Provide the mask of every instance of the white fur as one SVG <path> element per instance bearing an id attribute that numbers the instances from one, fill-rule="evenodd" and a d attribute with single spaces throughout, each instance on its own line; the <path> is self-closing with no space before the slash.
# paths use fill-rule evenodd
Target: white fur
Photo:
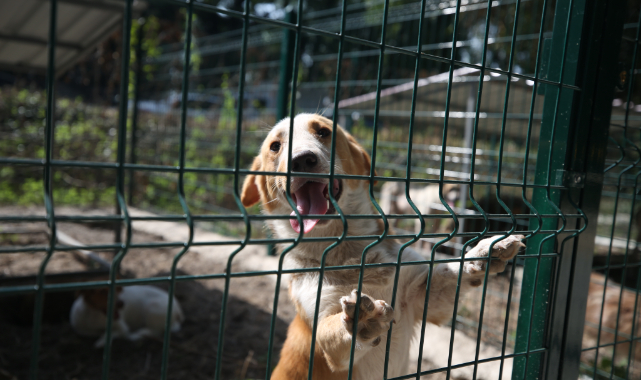
<path id="1" fill-rule="evenodd" d="M 153 337 L 159 337 L 164 333 L 166 316 L 169 298 L 167 292 L 154 286 L 138 285 L 123 287 L 117 298 L 124 303 L 119 313 L 119 317 L 113 320 L 112 329 L 112 338 L 124 337 L 132 342 L 148 336 Z M 104 313 L 94 308 L 85 302 L 82 295 L 75 300 L 70 313 L 70 320 L 74 331 L 80 335 L 91 337 L 100 336 L 94 347 L 101 347 L 105 345 L 107 317 Z M 184 317 L 181 306 L 174 297 L 172 309 L 171 331 L 176 332 L 180 330 Z"/>

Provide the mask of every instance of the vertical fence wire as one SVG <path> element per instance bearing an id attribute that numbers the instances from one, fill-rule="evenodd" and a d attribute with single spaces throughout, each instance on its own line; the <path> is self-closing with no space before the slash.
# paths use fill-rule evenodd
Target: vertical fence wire
<path id="1" fill-rule="evenodd" d="M 455 212 L 449 206 L 445 200 L 443 194 L 443 190 L 445 167 L 444 169 L 446 148 L 441 149 L 439 176 L 439 200 L 448 211 L 454 222 L 454 229 L 450 234 L 433 245 L 430 254 L 428 277 L 426 283 L 426 290 L 421 325 L 421 333 L 419 337 L 419 347 L 423 347 L 424 344 L 427 313 L 429 302 L 429 296 L 435 260 L 436 250 L 438 247 L 450 240 L 455 236 L 459 228 L 459 222 Z M 452 44 L 451 52 L 449 62 L 449 66 L 444 117 L 444 125 L 442 137 L 442 147 L 446 147 L 450 109 L 454 67 L 454 62 L 456 59 L 456 50 L 458 38 L 458 25 L 461 6 L 461 0 L 457 0 L 454 21 L 453 21 Z M 448 359 L 447 379 L 449 379 L 449 374 L 452 358 L 449 354 Z M 422 351 L 420 351 L 418 360 L 422 362 Z M 457 294 L 455 299 L 458 299 L 458 284 L 457 287 Z M 464 248 L 461 254 L 462 259 L 464 255 Z M 450 346 L 454 343 L 450 341 Z"/>
<path id="2" fill-rule="evenodd" d="M 194 223 L 192 215 L 186 199 L 184 185 L 184 174 L 186 151 L 185 153 L 187 123 L 190 62 L 191 55 L 192 33 L 193 9 L 193 0 L 188 0 L 186 20 L 185 34 L 182 87 L 180 131 L 179 154 L 178 190 L 177 195 L 180 203 L 183 210 L 185 219 L 189 229 L 188 238 L 180 252 L 173 259 L 170 274 L 167 311 L 164 330 L 163 345 L 161 368 L 161 379 L 166 380 L 168 371 L 169 352 L 172 327 L 172 315 L 174 303 L 174 297 L 176 281 L 176 274 L 178 262 L 189 249 L 193 241 L 194 231 Z M 223 353 L 219 351 L 219 358 Z M 240 134 L 240 130 L 236 133 Z"/>
<path id="3" fill-rule="evenodd" d="M 240 148 L 242 140 L 243 102 L 245 91 L 245 75 L 241 75 L 239 79 L 238 102 L 236 124 L 236 130 L 234 166 L 234 198 L 237 205 L 241 212 L 245 226 L 245 236 L 238 248 L 232 252 L 228 258 L 224 277 L 225 281 L 221 306 L 220 322 L 219 326 L 217 348 L 215 374 L 215 380 L 219 379 L 221 370 L 224 342 L 225 324 L 230 282 L 232 271 L 232 261 L 237 254 L 244 249 L 251 237 L 251 225 L 247 211 L 241 201 L 239 192 L 240 180 Z M 242 44 L 241 51 L 240 72 L 245 74 L 246 66 L 246 58 L 249 23 L 250 1 L 245 0 L 244 4 L 243 17 Z"/>
<path id="4" fill-rule="evenodd" d="M 287 63 L 292 65 L 291 87 L 289 117 L 288 136 L 290 136 L 290 140 L 287 144 L 287 155 L 286 186 L 285 197 L 288 203 L 293 210 L 296 219 L 300 226 L 303 226 L 303 218 L 291 196 L 291 181 L 292 165 L 288 164 L 291 162 L 292 156 L 294 129 L 294 119 L 296 112 L 296 100 L 300 50 L 301 40 L 301 33 L 303 14 L 303 0 L 299 0 L 297 6 L 297 15 L 295 29 L 295 33 L 294 52 L 292 58 L 293 62 Z M 271 320 L 268 346 L 266 370 L 266 380 L 271 376 L 271 367 L 273 359 L 274 336 L 275 332 L 277 315 L 284 260 L 287 254 L 293 250 L 301 241 L 305 230 L 301 228 L 293 243 L 283 249 L 279 258 Z M 310 362 L 313 362 L 314 349 L 310 349 Z M 283 105 L 280 109 L 284 117 L 287 108 Z M 285 87 L 287 83 L 287 78 L 279 78 Z M 289 44 L 289 35 L 288 38 L 284 38 L 282 44 Z M 287 71 L 281 70 L 280 75 L 286 75 Z M 287 100 L 278 98 L 284 105 Z M 310 363 L 309 375 L 313 371 Z M 286 47 L 281 46 L 281 51 L 285 51 Z M 283 93 L 287 94 L 286 87 Z"/>
<path id="5" fill-rule="evenodd" d="M 47 89 L 47 104 L 45 126 L 45 159 L 43 171 L 43 184 L 47 223 L 49 228 L 49 243 L 46 251 L 46 255 L 41 264 L 37 276 L 36 293 L 34 309 L 32 337 L 32 348 L 30 366 L 30 378 L 34 380 L 38 378 L 39 355 L 41 339 L 41 330 L 44 299 L 44 276 L 47 265 L 55 250 L 57 231 L 54 211 L 52 182 L 52 169 L 51 162 L 53 158 L 53 147 L 55 136 L 54 132 L 55 124 L 55 63 L 57 15 L 57 0 L 50 0 L 49 29 L 48 55 L 46 83 Z"/>
<path id="6" fill-rule="evenodd" d="M 468 196 L 475 207 L 483 216 L 485 224 L 483 231 L 479 234 L 466 242 L 461 249 L 457 287 L 454 302 L 450 335 L 450 340 L 448 356 L 448 368 L 446 374 L 446 380 L 450 379 L 453 355 L 456 326 L 456 317 L 458 313 L 458 309 L 462 284 L 463 270 L 467 248 L 473 243 L 478 242 L 487 233 L 490 225 L 486 213 L 478 204 L 474 198 L 473 193 L 475 182 L 474 173 L 475 167 L 477 131 L 478 131 L 479 115 L 481 105 L 485 71 L 492 5 L 492 1 L 488 0 L 486 14 L 482 56 L 480 66 L 478 92 L 476 99 L 475 119 L 472 140 L 472 144 L 470 172 L 468 191 Z M 488 253 L 485 273 L 483 283 L 487 284 L 488 276 L 492 258 L 491 252 L 496 240 L 494 240 L 488 249 Z M 476 379 L 478 363 L 478 351 L 480 348 L 480 332 L 477 336 L 477 344 L 473 374 L 473 378 Z M 482 314 L 485 301 L 485 291 L 483 291 L 481 302 L 481 311 L 479 325 L 479 331 L 482 326 Z M 500 179 L 500 161 L 497 172 L 499 174 L 496 185 L 498 189 Z M 443 150 L 445 150 L 445 143 L 443 143 Z M 501 135 L 501 144 L 503 139 L 503 135 Z"/>
<path id="7" fill-rule="evenodd" d="M 405 198 L 412 209 L 414 213 L 416 213 L 420 223 L 420 228 L 417 235 L 401 246 L 397 255 L 396 261 L 391 304 L 392 308 L 396 308 L 396 304 L 398 284 L 402 260 L 402 255 L 405 249 L 419 240 L 425 229 L 425 220 L 420 209 L 415 204 L 412 200 L 410 194 L 412 158 L 412 138 L 414 134 L 415 121 L 416 103 L 418 93 L 419 69 L 421 65 L 421 60 L 423 32 L 425 17 L 420 17 L 419 22 L 414 75 L 408 135 L 407 160 L 405 178 Z M 384 379 L 387 379 L 391 341 L 391 337 L 393 332 L 393 323 L 391 323 L 387 335 L 384 370 Z M 418 380 L 420 374 L 422 361 L 423 339 L 419 345 L 419 357 L 417 361 L 417 366 L 416 375 Z M 383 218 L 385 228 L 384 235 L 388 234 L 389 224 L 384 213 L 379 209 Z M 426 0 L 421 0 L 420 14 L 425 15 Z M 375 167 L 372 162 L 372 174 Z M 370 192 L 373 184 L 370 181 Z M 425 332 L 421 331 L 421 338 Z M 374 150 L 377 145 L 373 144 Z M 377 94 L 380 99 L 380 93 Z"/>
<path id="8" fill-rule="evenodd" d="M 351 380 L 353 375 L 354 355 L 356 346 L 361 299 L 366 259 L 367 254 L 370 249 L 384 240 L 388 233 L 389 225 L 385 214 L 376 200 L 373 193 L 376 162 L 376 150 L 378 138 L 379 116 L 381 87 L 385 57 L 385 39 L 386 35 L 389 6 L 389 0 L 385 0 L 383 11 L 381 37 L 378 66 L 377 81 L 373 126 L 372 149 L 369 178 L 369 192 L 370 202 L 374 205 L 384 224 L 384 229 L 381 235 L 374 241 L 365 247 L 361 255 L 361 259 L 357 289 L 352 334 L 348 372 L 348 380 Z M 336 89 L 334 103 L 334 125 L 338 116 L 338 109 L 340 90 L 340 72 L 342 57 L 342 48 L 343 38 L 339 46 L 338 69 L 336 84 Z M 343 9 L 343 17 L 341 35 L 343 35 L 344 25 L 344 17 L 345 9 Z M 400 262 L 401 252 L 397 260 Z"/>
<path id="9" fill-rule="evenodd" d="M 116 192 L 118 208 L 123 213 L 126 230 L 125 243 L 120 245 L 120 250 L 114 258 L 110 268 L 109 279 L 109 289 L 107 309 L 107 319 L 102 369 L 102 380 L 108 380 L 111 356 L 112 332 L 116 298 L 116 281 L 120 265 L 130 247 L 132 235 L 132 227 L 125 197 L 125 165 L 128 111 L 128 87 L 130 55 L 130 43 L 132 19 L 132 6 L 133 0 L 126 0 L 123 16 L 123 24 L 121 74 L 119 99 L 117 157 L 118 165 L 116 171 Z M 120 232 L 121 224 L 117 224 Z"/>
<path id="10" fill-rule="evenodd" d="M 516 40 L 521 0 L 516 0 L 514 19 L 509 59 L 502 119 L 497 168 L 496 198 L 501 207 L 507 211 L 511 219 L 512 227 L 503 237 L 493 240 L 488 249 L 488 255 L 489 257 L 483 282 L 481 305 L 477 333 L 476 349 L 474 362 L 473 379 L 476 380 L 480 354 L 483 320 L 485 309 L 485 304 L 488 282 L 489 269 L 491 262 L 491 253 L 495 244 L 511 235 L 516 229 L 516 220 L 512 212 L 501 199 L 500 193 L 504 143 L 504 137 L 507 120 L 507 114 L 510 90 L 514 59 L 514 53 L 516 49 Z M 506 311 L 506 323 L 509 323 L 509 305 L 510 299 L 508 295 L 508 305 Z M 474 138 L 474 145 L 472 149 L 472 157 L 475 157 L 476 145 L 476 138 Z M 480 106 L 480 100 L 477 104 L 476 124 L 478 124 L 478 114 Z M 499 372 L 502 372 L 502 365 L 504 357 L 504 352 L 502 352 Z M 488 230 L 489 224 L 487 217 L 484 212 L 486 226 L 484 233 Z M 472 184 L 474 176 L 474 171 L 471 169 L 470 178 Z M 487 37 L 488 30 L 486 27 L 485 47 L 487 50 Z M 479 93 L 478 98 L 480 98 L 482 88 L 479 83 Z M 481 71 L 480 82 L 483 83 L 483 71 Z M 472 187 L 470 184 L 470 197 L 473 201 L 472 194 Z M 513 280 L 513 272 L 509 282 L 511 287 Z M 514 271 L 516 260 L 514 260 L 512 272 Z M 477 125 L 475 125 L 475 136 L 477 131 Z M 488 20 L 490 16 L 488 11 Z M 485 53 L 483 60 L 485 62 Z M 504 331 L 507 332 L 507 326 Z"/>
<path id="11" fill-rule="evenodd" d="M 329 200 L 335 208 L 340 218 L 343 228 L 340 237 L 323 251 L 320 262 L 320 266 L 312 329 L 309 367 L 308 372 L 308 380 L 312 380 L 315 355 L 316 340 L 318 325 L 318 320 L 320 309 L 321 297 L 327 256 L 329 252 L 344 241 L 348 233 L 348 225 L 347 220 L 336 199 L 333 190 L 333 186 L 335 175 L 336 152 L 337 122 L 338 115 L 334 114 L 332 126 L 329 173 L 329 182 L 328 189 Z M 341 15 L 341 28 L 340 32 L 341 38 L 339 46 L 339 58 L 342 56 L 343 46 L 342 40 L 344 37 L 346 17 L 346 4 L 347 0 L 343 0 L 343 5 Z M 337 94 L 340 94 L 340 75 L 342 63 L 340 58 L 337 63 L 338 70 L 335 85 L 335 110 L 338 106 Z M 290 146 L 293 145 L 293 113 L 291 117 L 290 140 Z M 358 308 L 358 303 L 355 312 L 355 317 L 357 316 Z M 301 25 L 302 13 L 298 25 Z M 294 112 L 293 106 L 290 112 Z M 358 324 L 357 318 L 354 324 Z M 299 38 L 296 43 L 300 43 Z M 349 356 L 353 355 L 352 351 Z M 298 57 L 298 53 L 294 56 Z M 297 71 L 297 66 L 294 70 Z"/>

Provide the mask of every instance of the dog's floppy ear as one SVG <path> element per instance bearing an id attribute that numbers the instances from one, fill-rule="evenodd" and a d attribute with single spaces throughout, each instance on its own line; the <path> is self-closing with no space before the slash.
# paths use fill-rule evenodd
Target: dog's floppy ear
<path id="1" fill-rule="evenodd" d="M 249 174 L 245 179 L 242 190 L 241 196 L 241 200 L 242 204 L 246 207 L 250 207 L 256 204 L 260 201 L 260 195 L 257 182 L 258 178 L 255 174 Z M 257 156 L 254 160 L 250 170 L 253 171 L 258 171 L 261 169 L 262 163 L 260 156 Z"/>
<path id="2" fill-rule="evenodd" d="M 356 141 L 354 137 L 346 133 L 348 142 L 350 147 L 351 154 L 353 158 L 354 162 L 357 166 L 357 170 L 362 171 L 361 175 L 369 175 L 371 168 L 371 160 L 370 156 L 360 144 Z M 377 176 L 376 171 L 373 175 Z M 379 181 L 375 181 L 376 184 Z"/>
<path id="3" fill-rule="evenodd" d="M 371 159 L 370 155 L 366 152 L 364 148 L 361 147 L 361 151 L 363 156 L 363 165 L 365 169 L 365 170 L 369 175 L 369 173 L 371 170 Z M 376 170 L 375 172 L 374 170 L 374 175 L 377 176 Z"/>

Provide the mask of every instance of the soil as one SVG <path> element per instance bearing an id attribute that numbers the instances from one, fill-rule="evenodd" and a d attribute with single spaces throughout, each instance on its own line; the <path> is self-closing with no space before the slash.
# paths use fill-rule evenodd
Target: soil
<path id="1" fill-rule="evenodd" d="M 275 275 L 247 277 L 234 277 L 230 281 L 220 379 L 265 379 L 275 283 Z M 225 284 L 223 279 L 177 281 L 176 296 L 186 316 L 182 329 L 171 336 L 168 372 L 168 379 L 212 379 L 215 371 L 222 297 Z M 39 371 L 39 379 L 100 379 L 103 368 L 103 350 L 92 347 L 97 338 L 81 338 L 74 333 L 68 321 L 69 310 L 75 298 L 74 291 L 47 293 L 44 306 Z M 0 297 L 0 379 L 26 379 L 29 372 L 32 336 L 33 296 Z M 109 379 L 156 379 L 160 378 L 163 344 L 161 339 L 147 339 L 136 343 L 118 339 L 113 342 L 109 371 Z M 509 277 L 504 275 L 490 280 L 486 302 L 481 357 L 499 356 L 505 317 L 506 299 L 499 294 L 506 293 Z M 123 278 L 167 277 L 178 248 L 131 248 L 120 265 Z M 480 293 L 480 290 L 461 299 L 458 314 L 465 319 L 456 324 L 463 334 L 456 333 L 454 364 L 473 360 L 474 350 L 468 351 L 476 346 Z M 33 284 L 45 252 L 0 254 L 0 287 Z M 179 260 L 178 273 L 191 275 L 224 273 L 227 259 L 234 246 L 202 246 L 193 248 Z M 50 282 L 72 282 L 105 279 L 105 272 L 91 272 L 75 253 L 56 251 L 45 268 Z M 45 247 L 49 242 L 45 223 L 4 224 L 0 225 L 0 247 L 16 246 L 25 247 L 32 246 Z M 177 223 L 154 222 L 134 223 L 133 243 L 153 243 L 185 241 L 186 229 Z M 113 226 L 94 223 L 77 224 L 59 222 L 57 229 L 84 244 L 112 244 L 114 240 Z M 439 368 L 447 365 L 447 358 L 440 357 L 449 351 L 450 328 L 433 326 L 427 336 L 433 337 L 424 352 L 422 370 Z M 273 269 L 278 259 L 266 256 L 264 247 L 249 246 L 234 259 L 232 272 Z M 272 367 L 277 362 L 288 325 L 295 313 L 286 291 L 281 288 L 275 325 Z M 491 362 L 479 367 L 478 379 L 496 378 L 498 362 Z M 0 215 L 35 214 L 33 210 L 0 208 Z M 226 239 L 199 230 L 194 241 L 208 241 Z M 518 301 L 511 304 L 510 333 L 514 329 L 518 306 Z M 95 211 L 61 209 L 58 214 L 87 215 Z M 469 370 L 453 370 L 450 379 L 467 379 Z M 446 379 L 446 372 L 440 372 L 422 378 L 437 380 Z M 113 251 L 95 252 L 106 261 L 112 261 Z M 512 368 L 511 363 L 504 373 L 504 378 L 508 378 Z M 412 347 L 411 356 L 418 357 L 418 348 Z M 81 272 L 83 277 L 72 277 L 69 272 Z M 157 282 L 157 286 L 167 289 L 167 282 Z M 512 296 L 518 300 L 518 286 Z M 508 342 L 508 353 L 512 348 L 512 342 Z"/>
<path id="2" fill-rule="evenodd" d="M 275 287 L 274 275 L 234 278 L 230 282 L 221 370 L 221 379 L 265 378 L 268 345 Z M 176 296 L 186 316 L 182 329 L 171 336 L 168 372 L 168 379 L 212 379 L 215 371 L 224 279 L 177 281 Z M 97 338 L 81 338 L 74 333 L 68 321 L 69 308 L 73 299 L 73 292 L 64 297 L 56 297 L 56 293 L 48 293 L 45 302 L 44 321 L 42 325 L 39 379 L 98 379 L 102 375 L 103 350 L 92 347 Z M 6 306 L 18 301 L 22 308 L 0 307 L 0 379 L 27 379 L 30 360 L 32 336 L 31 318 L 33 297 L 0 297 Z M 113 341 L 109 379 L 159 379 L 163 344 L 161 340 L 147 339 L 136 343 L 118 339 Z M 130 249 L 121 265 L 124 278 L 137 278 L 167 276 L 173 259 L 178 250 L 174 248 Z M 0 254 L 0 286 L 7 286 L 7 280 L 36 273 L 45 255 L 41 253 Z M 2 224 L 3 231 L 29 228 L 36 232 L 0 235 L 0 247 L 11 245 L 47 245 L 48 237 L 36 223 L 27 226 Z M 58 223 L 57 228 L 81 242 L 113 243 L 114 231 L 68 223 Z M 178 266 L 179 274 L 223 273 L 225 266 L 219 261 L 209 260 L 201 255 L 187 253 Z M 285 292 L 281 290 L 274 336 L 274 364 L 284 340 L 288 323 L 293 318 L 294 310 Z M 47 268 L 46 274 L 87 270 L 70 252 L 55 252 Z M 137 230 L 133 236 L 133 242 L 162 242 L 160 237 Z M 104 252 L 100 256 L 111 260 L 112 253 Z M 167 290 L 167 283 L 162 282 L 157 285 Z M 47 302 L 49 297 L 55 302 Z"/>

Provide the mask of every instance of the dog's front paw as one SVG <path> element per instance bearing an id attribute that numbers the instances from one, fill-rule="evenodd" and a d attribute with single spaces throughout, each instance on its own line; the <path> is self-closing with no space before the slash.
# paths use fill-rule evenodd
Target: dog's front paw
<path id="1" fill-rule="evenodd" d="M 381 336 L 389 330 L 389 322 L 393 320 L 393 308 L 383 300 L 375 300 L 362 292 L 358 318 L 358 322 L 357 339 L 370 344 L 376 347 L 381 341 Z M 356 308 L 357 290 L 353 290 L 349 296 L 341 297 L 340 301 L 342 306 L 343 313 L 342 318 L 345 328 L 351 333 L 353 330 L 354 317 Z"/>
<path id="2" fill-rule="evenodd" d="M 522 235 L 511 235 L 506 238 L 495 243 L 493 247 L 491 257 L 493 258 L 490 264 L 489 274 L 499 273 L 505 270 L 507 261 L 513 258 L 518 252 L 520 248 L 526 246 L 520 241 L 525 237 Z M 492 242 L 501 238 L 501 236 L 481 240 L 477 246 L 466 254 L 466 258 L 483 257 L 488 257 L 488 253 Z M 476 261 L 466 261 L 464 267 L 464 272 L 471 275 L 475 275 L 484 274 L 488 261 L 486 260 L 478 260 Z"/>

